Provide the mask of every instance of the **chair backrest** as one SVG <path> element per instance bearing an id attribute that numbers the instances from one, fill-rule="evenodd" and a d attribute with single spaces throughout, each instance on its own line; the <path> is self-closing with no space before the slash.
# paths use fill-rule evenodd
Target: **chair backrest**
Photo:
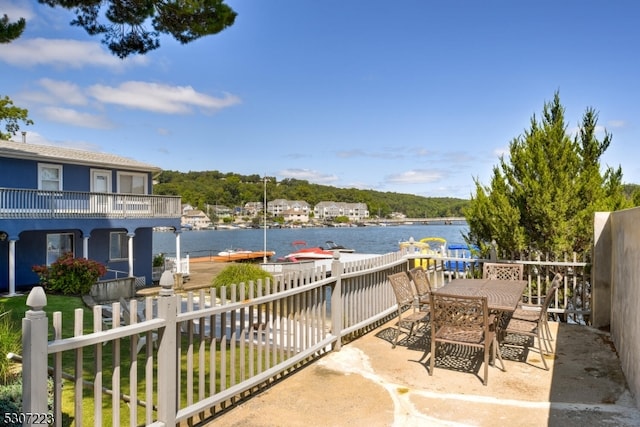
<path id="1" fill-rule="evenodd" d="M 122 320 L 125 325 L 129 325 L 131 320 L 131 315 L 130 311 L 129 302 L 122 297 L 119 298 L 121 312 L 122 316 Z"/>
<path id="2" fill-rule="evenodd" d="M 411 279 L 414 283 L 418 295 L 422 297 L 422 296 L 426 296 L 431 293 L 431 288 L 429 280 L 426 273 L 423 268 L 419 267 L 409 269 L 409 275 Z"/>
<path id="3" fill-rule="evenodd" d="M 394 292 L 398 305 L 401 306 L 411 304 L 413 304 L 415 300 L 415 292 L 413 288 L 409 277 L 406 272 L 401 272 L 399 273 L 392 274 L 388 276 L 388 277 Z"/>
<path id="4" fill-rule="evenodd" d="M 430 320 L 432 323 L 432 332 L 443 327 L 452 327 L 464 331 L 474 331 L 481 330 L 488 331 L 489 325 L 489 316 L 487 300 L 487 296 L 465 296 L 444 294 L 439 292 L 430 294 L 430 307 L 431 311 Z"/>
<path id="5" fill-rule="evenodd" d="M 487 279 L 502 280 L 523 280 L 523 264 L 492 263 L 483 263 L 483 278 Z"/>

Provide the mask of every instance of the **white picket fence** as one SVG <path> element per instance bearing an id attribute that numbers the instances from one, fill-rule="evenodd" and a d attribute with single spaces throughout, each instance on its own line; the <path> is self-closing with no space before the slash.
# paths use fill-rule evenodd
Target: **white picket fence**
<path id="1" fill-rule="evenodd" d="M 160 296 L 94 307 L 91 319 L 85 319 L 83 309 L 76 310 L 74 319 L 62 319 L 61 313 L 54 313 L 51 326 L 44 310 L 47 298 L 42 288 L 34 288 L 27 301 L 30 308 L 23 322 L 23 411 L 33 413 L 52 412 L 47 406 L 47 379 L 53 378 L 53 416 L 57 426 L 65 425 L 70 418 L 77 425 L 102 425 L 109 417 L 113 425 L 146 425 L 171 426 L 181 422 L 195 423 L 215 416 L 217 410 L 236 404 L 240 399 L 317 358 L 328 351 L 339 350 L 344 339 L 352 339 L 373 329 L 395 315 L 396 303 L 387 275 L 411 268 L 420 256 L 413 253 L 399 252 L 346 264 L 334 259 L 330 274 L 321 269 L 287 273 L 276 278 L 274 282 L 242 284 L 177 296 L 171 287 L 161 289 Z M 430 273 L 435 284 L 452 276 L 436 268 Z M 62 322 L 73 322 L 73 336 L 62 337 Z M 73 401 L 73 411 L 62 414 L 62 399 Z M 584 270 L 583 266 L 573 265 L 574 271 Z M 105 313 L 115 313 L 108 322 Z"/>

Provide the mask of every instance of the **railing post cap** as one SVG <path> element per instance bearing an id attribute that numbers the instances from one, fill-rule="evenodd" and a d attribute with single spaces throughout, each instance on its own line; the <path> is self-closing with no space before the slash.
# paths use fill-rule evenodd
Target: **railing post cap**
<path id="1" fill-rule="evenodd" d="M 170 270 L 165 270 L 162 274 L 159 283 L 161 287 L 160 294 L 164 296 L 174 294 L 172 289 L 175 282 L 173 274 Z"/>
<path id="2" fill-rule="evenodd" d="M 30 292 L 28 296 L 26 301 L 26 305 L 30 307 L 34 311 L 41 311 L 47 304 L 47 300 L 46 295 L 42 287 L 38 286 L 33 288 Z"/>

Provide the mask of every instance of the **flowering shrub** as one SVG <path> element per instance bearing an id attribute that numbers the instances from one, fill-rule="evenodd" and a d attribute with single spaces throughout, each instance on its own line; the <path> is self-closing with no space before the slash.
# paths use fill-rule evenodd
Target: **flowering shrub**
<path id="1" fill-rule="evenodd" d="M 41 284 L 51 291 L 67 295 L 82 295 L 88 293 L 92 285 L 96 282 L 98 278 L 106 274 L 106 269 L 104 265 L 96 261 L 83 258 L 74 258 L 72 253 L 68 252 L 63 255 L 49 267 L 45 265 L 33 266 L 32 269 L 39 276 Z"/>

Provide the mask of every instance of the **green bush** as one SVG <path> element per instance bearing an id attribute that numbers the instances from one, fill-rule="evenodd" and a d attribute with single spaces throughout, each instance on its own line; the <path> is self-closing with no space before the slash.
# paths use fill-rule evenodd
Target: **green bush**
<path id="1" fill-rule="evenodd" d="M 21 329 L 14 324 L 9 315 L 9 312 L 5 312 L 0 306 L 0 384 L 5 384 L 11 381 L 17 376 L 17 372 L 10 370 L 13 363 L 5 357 L 9 353 L 21 354 Z"/>
<path id="2" fill-rule="evenodd" d="M 106 273 L 106 269 L 104 265 L 96 261 L 83 258 L 74 258 L 73 253 L 69 252 L 63 255 L 49 267 L 45 265 L 33 266 L 32 270 L 37 273 L 40 279 L 40 283 L 49 291 L 60 293 L 64 295 L 83 295 L 88 293 L 97 279 Z"/>
<path id="3" fill-rule="evenodd" d="M 164 267 L 165 263 L 165 258 L 164 254 L 160 253 L 158 255 L 154 256 L 152 266 L 155 267 Z"/>
<path id="4" fill-rule="evenodd" d="M 212 281 L 212 285 L 218 289 L 223 286 L 228 286 L 232 284 L 241 285 L 239 284 L 244 283 L 245 295 L 248 295 L 250 282 L 253 282 L 257 288 L 257 281 L 261 279 L 263 287 L 267 279 L 273 280 L 273 276 L 269 273 L 265 271 L 260 267 L 256 265 L 247 263 L 235 263 L 237 264 L 232 264 L 222 270 Z"/>
<path id="5" fill-rule="evenodd" d="M 11 384 L 0 385 L 0 415 L 9 414 L 18 414 L 23 412 L 22 397 L 22 378 L 16 378 Z M 47 383 L 47 404 L 49 413 L 53 412 L 53 381 L 51 377 L 49 377 Z M 13 427 L 21 427 L 23 423 L 14 423 L 10 422 L 6 423 L 3 417 L 0 421 L 5 422 L 2 426 Z"/>
<path id="6" fill-rule="evenodd" d="M 20 413 L 22 409 L 22 383 L 19 379 L 10 384 L 0 385 L 0 414 L 3 414 Z M 4 425 L 14 427 L 14 426 L 18 427 L 23 425 L 20 423 L 9 423 Z"/>

